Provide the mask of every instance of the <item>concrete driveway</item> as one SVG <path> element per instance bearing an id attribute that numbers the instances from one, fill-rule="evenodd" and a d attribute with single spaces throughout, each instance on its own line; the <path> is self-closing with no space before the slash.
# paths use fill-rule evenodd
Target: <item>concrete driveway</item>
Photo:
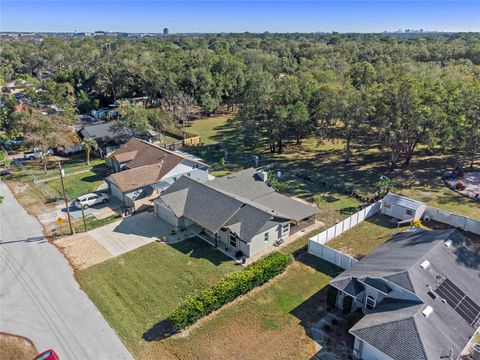
<path id="1" fill-rule="evenodd" d="M 39 351 L 54 348 L 62 360 L 91 359 L 124 359 L 133 360 L 131 355 L 75 280 L 72 269 L 57 248 L 46 241 L 40 225 L 36 219 L 28 214 L 18 203 L 4 183 L 0 181 L 0 194 L 5 197 L 0 207 L 0 331 L 26 337 L 31 340 Z"/>
<path id="2" fill-rule="evenodd" d="M 120 212 L 122 207 L 121 201 L 114 197 L 110 197 L 109 201 L 103 205 L 103 203 L 94 205 L 84 210 L 85 216 L 91 215 L 95 216 L 99 213 L 107 209 L 114 211 Z M 76 207 L 72 203 L 69 207 L 70 212 L 70 216 L 75 220 L 82 219 L 82 211 Z M 58 208 L 59 212 L 59 216 L 66 219 L 66 209 L 63 202 Z"/>
<path id="3" fill-rule="evenodd" d="M 172 226 L 159 219 L 152 213 L 145 212 L 133 216 L 93 230 L 88 233 L 113 256 L 117 256 L 167 236 L 171 234 Z"/>

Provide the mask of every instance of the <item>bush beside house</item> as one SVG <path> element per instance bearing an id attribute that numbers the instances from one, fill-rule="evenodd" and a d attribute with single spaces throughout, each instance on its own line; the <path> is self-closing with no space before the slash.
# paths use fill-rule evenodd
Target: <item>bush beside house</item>
<path id="1" fill-rule="evenodd" d="M 171 327 L 177 331 L 183 329 L 238 297 L 267 282 L 284 271 L 287 267 L 291 260 L 291 256 L 276 252 L 246 267 L 243 271 L 227 275 L 214 285 L 202 291 L 197 295 L 188 299 L 176 310 L 168 318 Z"/>

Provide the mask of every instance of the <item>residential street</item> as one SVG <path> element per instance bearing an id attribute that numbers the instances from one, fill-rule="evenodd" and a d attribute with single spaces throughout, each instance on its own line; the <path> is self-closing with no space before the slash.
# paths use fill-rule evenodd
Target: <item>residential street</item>
<path id="1" fill-rule="evenodd" d="M 73 276 L 73 271 L 61 253 L 52 245 L 47 242 L 42 233 L 40 225 L 35 218 L 27 214 L 15 199 L 4 183 L 0 181 L 0 193 L 4 198 L 0 208 L 0 331 L 26 337 L 33 341 L 39 352 L 52 347 L 62 360 L 69 359 L 134 359 L 84 292 L 79 287 Z"/>

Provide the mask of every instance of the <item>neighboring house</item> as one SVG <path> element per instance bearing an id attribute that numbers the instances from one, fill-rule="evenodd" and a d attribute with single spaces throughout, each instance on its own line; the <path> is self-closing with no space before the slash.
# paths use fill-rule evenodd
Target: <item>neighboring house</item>
<path id="1" fill-rule="evenodd" d="M 114 130 L 113 126 L 114 122 L 98 122 L 96 123 L 83 125 L 79 133 L 79 134 L 82 139 L 87 138 L 94 138 L 99 146 L 100 151 L 102 156 L 110 153 L 118 149 L 120 145 L 124 144 L 134 136 L 138 137 L 151 142 L 159 135 L 156 132 L 150 131 L 140 134 L 136 134 L 124 129 L 118 130 Z"/>
<path id="2" fill-rule="evenodd" d="M 426 209 L 426 204 L 409 198 L 394 194 L 388 193 L 382 200 L 381 212 L 386 215 L 402 220 L 420 219 L 425 211 Z"/>
<path id="3" fill-rule="evenodd" d="M 348 331 L 355 337 L 354 355 L 363 360 L 427 360 L 456 359 L 460 357 L 480 326 L 480 253 L 478 247 L 454 229 L 432 231 L 420 229 L 416 229 L 397 234 L 329 283 L 340 291 L 337 300 L 337 305 L 342 306 L 344 297 L 352 297 L 354 308 L 360 307 L 366 315 Z"/>
<path id="4" fill-rule="evenodd" d="M 197 158 L 186 153 L 179 153 L 171 151 L 137 138 L 131 138 L 126 144 L 116 151 L 108 155 L 106 159 L 107 164 L 116 172 L 106 178 L 112 196 L 117 198 L 127 207 L 137 208 L 141 199 L 143 203 L 157 196 L 183 175 L 202 181 L 208 180 L 209 166 Z"/>
<path id="5" fill-rule="evenodd" d="M 82 152 L 84 149 L 84 145 L 82 144 L 82 140 L 74 129 L 70 134 L 65 137 L 65 141 L 64 144 L 56 148 L 56 152 L 63 156 L 69 156 L 76 153 Z"/>
<path id="6" fill-rule="evenodd" d="M 156 215 L 176 228 L 181 229 L 190 226 L 198 226 L 204 239 L 237 257 L 242 256 L 251 257 L 315 221 L 315 215 L 320 211 L 316 208 L 278 193 L 266 184 L 266 173 L 251 168 L 203 183 L 184 176 L 179 179 L 155 200 L 155 211 Z"/>

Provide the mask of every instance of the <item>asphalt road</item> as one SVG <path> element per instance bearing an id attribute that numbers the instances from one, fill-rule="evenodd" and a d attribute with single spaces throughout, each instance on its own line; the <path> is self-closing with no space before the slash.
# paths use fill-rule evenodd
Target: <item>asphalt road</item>
<path id="1" fill-rule="evenodd" d="M 52 347 L 58 354 L 61 360 L 72 359 L 100 359 L 134 359 L 75 280 L 70 266 L 62 254 L 44 238 L 39 222 L 20 206 L 4 183 L 0 181 L 0 193 L 4 198 L 0 208 L 0 331 L 26 337 L 34 343 L 39 352 Z"/>

